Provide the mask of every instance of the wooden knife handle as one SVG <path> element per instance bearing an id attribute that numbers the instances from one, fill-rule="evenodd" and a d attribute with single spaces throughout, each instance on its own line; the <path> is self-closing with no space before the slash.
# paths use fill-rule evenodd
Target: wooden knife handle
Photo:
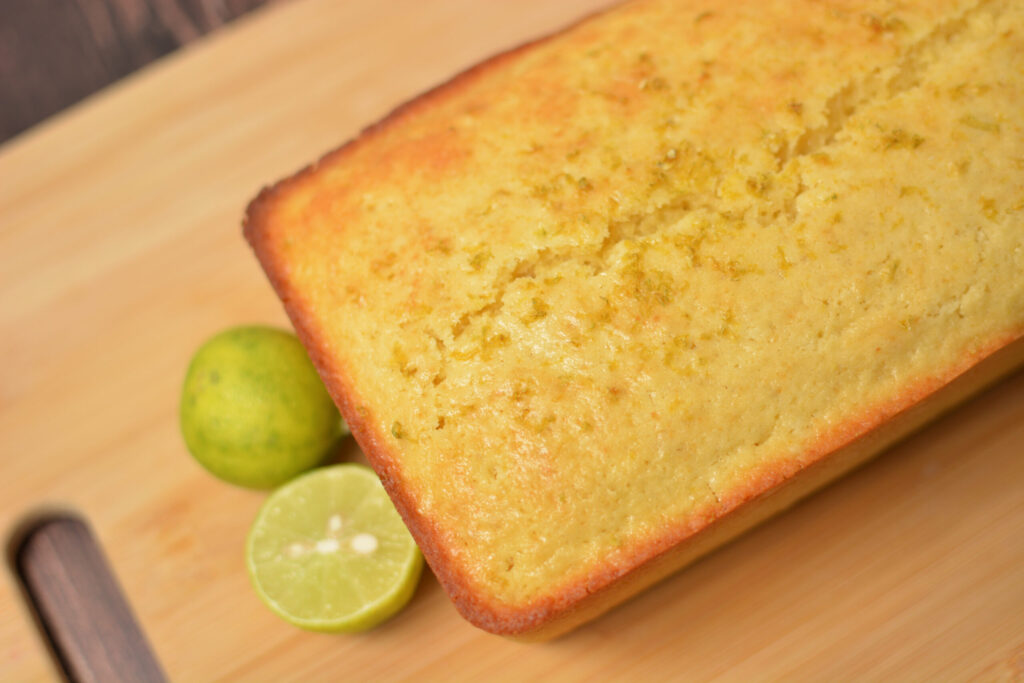
<path id="1" fill-rule="evenodd" d="M 55 516 L 42 519 L 28 529 L 15 550 L 15 563 L 26 594 L 34 609 L 55 656 L 66 677 L 76 683 L 118 681 L 148 682 L 167 680 L 135 618 L 102 552 L 85 522 L 72 516 Z"/>

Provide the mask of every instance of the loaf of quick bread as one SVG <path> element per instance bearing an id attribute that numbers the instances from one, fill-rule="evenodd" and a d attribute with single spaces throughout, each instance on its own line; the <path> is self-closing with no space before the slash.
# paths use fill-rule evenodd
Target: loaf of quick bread
<path id="1" fill-rule="evenodd" d="M 622 4 L 548 38 L 493 58 L 414 100 L 310 167 L 262 192 L 249 208 L 244 231 L 336 402 L 445 588 L 467 620 L 497 634 L 553 636 L 601 612 L 848 469 L 1021 361 L 1024 330 L 1024 2 L 1017 0 L 654 0 Z"/>

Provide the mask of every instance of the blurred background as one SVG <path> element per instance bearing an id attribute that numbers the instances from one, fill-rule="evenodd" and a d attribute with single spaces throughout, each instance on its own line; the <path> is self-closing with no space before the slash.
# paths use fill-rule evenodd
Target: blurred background
<path id="1" fill-rule="evenodd" d="M 0 143 L 10 138 L 156 59 L 262 5 L 285 0 L 4 0 L 0 5 Z"/>

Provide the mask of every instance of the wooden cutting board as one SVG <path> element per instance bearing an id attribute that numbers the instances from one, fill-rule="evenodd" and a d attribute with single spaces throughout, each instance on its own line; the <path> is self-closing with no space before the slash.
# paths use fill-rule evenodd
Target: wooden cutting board
<path id="1" fill-rule="evenodd" d="M 1024 680 L 1024 373 L 1018 373 L 878 460 L 596 622 L 552 644 L 524 645 L 479 632 L 460 618 L 429 574 L 408 609 L 384 627 L 363 636 L 308 635 L 276 619 L 253 595 L 242 564 L 243 537 L 264 495 L 223 485 L 197 468 L 184 449 L 177 426 L 178 391 L 189 356 L 206 336 L 234 323 L 287 321 L 240 233 L 242 208 L 262 185 L 295 170 L 418 92 L 497 50 L 553 30 L 601 5 L 604 0 L 399 2 L 300 0 L 270 8 L 157 65 L 0 148 L 0 524 L 6 541 L 17 524 L 42 508 L 70 508 L 88 518 L 161 662 L 171 679 L 508 680 L 805 679 Z M 58 676 L 8 566 L 0 588 L 0 680 L 33 680 Z"/>

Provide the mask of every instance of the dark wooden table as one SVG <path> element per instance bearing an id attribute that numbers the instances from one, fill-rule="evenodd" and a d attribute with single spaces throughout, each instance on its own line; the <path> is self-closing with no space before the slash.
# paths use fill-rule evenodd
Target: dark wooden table
<path id="1" fill-rule="evenodd" d="M 0 143 L 160 57 L 263 4 L 269 0 L 0 0 Z"/>

